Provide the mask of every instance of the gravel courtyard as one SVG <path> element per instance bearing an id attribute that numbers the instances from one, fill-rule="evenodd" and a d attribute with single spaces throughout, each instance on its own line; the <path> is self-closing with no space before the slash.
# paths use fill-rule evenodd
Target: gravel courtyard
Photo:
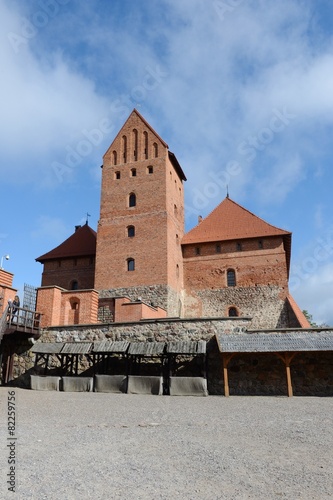
<path id="1" fill-rule="evenodd" d="M 16 433 L 15 451 L 17 460 L 15 473 L 16 493 L 7 491 L 8 457 L 7 400 L 9 388 L 1 387 L 0 392 L 0 468 L 1 472 L 0 499 L 68 499 L 192 499 L 324 499 L 333 497 L 333 398 L 239 397 L 193 397 L 143 396 L 119 394 L 45 392 L 15 389 Z"/>

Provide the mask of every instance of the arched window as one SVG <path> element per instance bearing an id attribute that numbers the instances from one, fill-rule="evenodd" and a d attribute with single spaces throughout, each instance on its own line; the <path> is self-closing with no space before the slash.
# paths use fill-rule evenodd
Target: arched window
<path id="1" fill-rule="evenodd" d="M 229 269 L 227 272 L 227 286 L 230 287 L 236 286 L 236 278 L 235 271 L 233 269 Z"/>
<path id="2" fill-rule="evenodd" d="M 127 137 L 124 135 L 122 138 L 122 146 L 123 158 L 123 162 L 126 163 L 127 161 Z"/>
<path id="3" fill-rule="evenodd" d="M 113 151 L 113 165 L 117 165 L 117 152 L 115 151 Z"/>
<path id="4" fill-rule="evenodd" d="M 78 290 L 79 286 L 78 282 L 77 280 L 73 280 L 71 283 L 71 290 Z"/>
<path id="5" fill-rule="evenodd" d="M 156 159 L 158 156 L 158 144 L 155 142 L 153 145 L 153 155 Z"/>
<path id="6" fill-rule="evenodd" d="M 137 173 L 136 168 L 132 168 L 130 172 L 130 176 L 132 177 L 136 177 Z"/>
<path id="7" fill-rule="evenodd" d="M 128 237 L 134 237 L 135 235 L 135 227 L 131 225 L 132 226 L 128 226 L 127 229 L 127 233 Z"/>
<path id="8" fill-rule="evenodd" d="M 129 258 L 128 260 L 127 258 L 127 270 L 130 271 L 134 271 L 135 269 L 135 260 L 133 258 Z"/>
<path id="9" fill-rule="evenodd" d="M 133 193 L 132 192 L 129 196 L 129 207 L 135 207 L 136 205 L 136 195 Z"/>
<path id="10" fill-rule="evenodd" d="M 138 133 L 137 129 L 133 129 L 133 146 L 134 150 L 133 153 L 134 161 L 137 161 L 138 157 Z"/>
<path id="11" fill-rule="evenodd" d="M 238 317 L 238 312 L 236 307 L 230 307 L 228 311 L 228 316 L 231 317 Z"/>

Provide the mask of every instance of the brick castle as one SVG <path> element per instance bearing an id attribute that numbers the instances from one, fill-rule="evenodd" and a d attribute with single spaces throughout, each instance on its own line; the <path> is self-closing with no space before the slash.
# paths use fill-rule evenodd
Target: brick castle
<path id="1" fill-rule="evenodd" d="M 207 318 L 230 317 L 247 318 L 251 329 L 264 329 L 310 327 L 308 322 L 289 293 L 288 284 L 291 249 L 291 233 L 271 225 L 239 205 L 227 196 L 211 213 L 189 232 L 184 235 L 184 184 L 186 177 L 175 155 L 169 151 L 169 147 L 140 114 L 134 109 L 103 157 L 100 215 L 97 233 L 87 225 L 76 227 L 74 233 L 56 248 L 36 259 L 43 264 L 42 282 L 37 294 L 37 310 L 42 313 L 43 326 L 78 324 L 136 322 L 146 319 L 173 318 Z"/>

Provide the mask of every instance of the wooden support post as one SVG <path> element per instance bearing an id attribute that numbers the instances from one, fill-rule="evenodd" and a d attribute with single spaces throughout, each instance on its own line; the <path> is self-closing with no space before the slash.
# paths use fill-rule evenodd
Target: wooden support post
<path id="1" fill-rule="evenodd" d="M 225 397 L 229 397 L 230 393 L 229 389 L 228 372 L 228 365 L 232 358 L 234 357 L 235 353 L 229 354 L 229 355 L 222 353 L 223 369 L 224 389 L 224 393 Z"/>
<path id="2" fill-rule="evenodd" d="M 284 362 L 286 369 L 286 375 L 287 387 L 288 397 L 292 397 L 293 395 L 292 381 L 291 376 L 291 372 L 290 368 L 291 362 L 296 355 L 298 353 L 294 352 L 292 353 L 286 352 L 284 354 L 276 353 L 277 356 Z"/>

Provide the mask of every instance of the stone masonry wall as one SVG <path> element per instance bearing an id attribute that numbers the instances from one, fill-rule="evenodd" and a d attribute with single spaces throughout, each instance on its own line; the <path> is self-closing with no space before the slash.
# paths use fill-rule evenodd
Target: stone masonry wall
<path id="1" fill-rule="evenodd" d="M 44 330 L 39 342 L 91 342 L 107 339 L 112 340 L 145 341 L 206 340 L 208 356 L 208 388 L 210 394 L 223 395 L 223 374 L 221 356 L 218 350 L 215 338 L 217 332 L 233 332 L 239 328 L 247 328 L 250 320 L 244 319 L 231 319 L 181 320 L 162 320 L 123 324 L 95 325 L 88 327 L 74 326 Z M 229 377 L 230 395 L 287 395 L 286 374 L 284 364 L 274 353 L 235 354 L 228 367 Z M 291 364 L 291 372 L 294 395 L 333 396 L 333 352 L 306 352 L 297 354 Z M 15 343 L 16 347 L 14 361 L 14 379 L 10 385 L 25 387 L 29 387 L 31 374 L 44 374 L 43 367 L 34 368 L 34 356 L 31 350 L 31 343 L 27 340 L 16 338 Z M 80 361 L 80 372 L 91 374 L 91 367 L 84 357 Z M 53 375 L 59 374 L 59 362 L 55 359 L 50 359 L 50 370 Z M 3 346 L 4 358 L 8 348 L 9 337 Z"/>
<path id="2" fill-rule="evenodd" d="M 251 328 L 256 329 L 263 329 L 286 328 L 290 327 L 288 315 L 285 309 L 285 301 L 281 297 L 281 289 L 277 286 L 255 286 L 250 287 L 231 287 L 218 290 L 206 290 L 198 291 L 197 295 L 202 303 L 202 316 L 207 317 L 228 316 L 228 311 L 229 307 L 236 307 L 239 317 L 252 317 Z"/>
<path id="3" fill-rule="evenodd" d="M 132 301 L 136 301 L 140 296 L 144 302 L 160 307 L 168 311 L 168 316 L 173 317 L 179 317 L 181 309 L 180 304 L 180 295 L 170 287 L 165 285 L 151 285 L 149 286 L 141 286 L 103 290 L 99 292 L 100 299 L 115 297 L 128 296 Z"/>

